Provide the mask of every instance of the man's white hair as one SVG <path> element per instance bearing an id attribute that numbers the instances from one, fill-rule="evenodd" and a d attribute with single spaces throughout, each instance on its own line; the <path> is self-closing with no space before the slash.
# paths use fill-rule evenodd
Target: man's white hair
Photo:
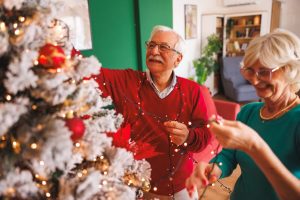
<path id="1" fill-rule="evenodd" d="M 176 32 L 176 31 L 169 27 L 161 25 L 156 25 L 158 26 L 154 26 L 150 35 L 149 40 L 150 41 L 152 39 L 153 35 L 157 33 L 158 32 L 170 32 L 174 33 L 177 37 L 177 43 L 176 41 L 174 49 L 182 54 L 184 53 L 185 49 L 185 41 L 181 35 Z"/>

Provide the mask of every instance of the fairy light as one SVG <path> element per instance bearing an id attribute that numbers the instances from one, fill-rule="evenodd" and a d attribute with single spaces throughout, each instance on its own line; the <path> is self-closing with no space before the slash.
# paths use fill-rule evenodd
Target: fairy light
<path id="1" fill-rule="evenodd" d="M 14 32 L 14 34 L 18 36 L 19 34 L 20 36 L 20 30 L 18 29 L 17 28 Z"/>
<path id="2" fill-rule="evenodd" d="M 44 161 L 41 160 L 39 163 L 42 167 L 43 166 L 45 165 Z"/>
<path id="3" fill-rule="evenodd" d="M 81 172 L 78 172 L 77 175 L 80 179 L 83 175 Z"/>
<path id="4" fill-rule="evenodd" d="M 5 96 L 5 98 L 7 101 L 11 101 L 12 100 L 12 96 L 8 94 Z"/>
<path id="5" fill-rule="evenodd" d="M 1 31 L 5 31 L 6 30 L 6 26 L 4 22 L 0 22 L 0 27 Z"/>
<path id="6" fill-rule="evenodd" d="M 215 153 L 214 149 L 212 152 L 211 150 L 211 154 L 214 155 Z"/>
<path id="7" fill-rule="evenodd" d="M 176 148 L 174 151 L 177 152 L 179 152 L 179 149 Z"/>
<path id="8" fill-rule="evenodd" d="M 36 126 L 37 130 L 41 131 L 43 129 L 43 125 L 41 124 L 39 124 Z"/>
<path id="9" fill-rule="evenodd" d="M 109 183 L 105 180 L 103 180 L 102 183 L 103 185 L 107 185 Z"/>
<path id="10" fill-rule="evenodd" d="M 102 189 L 102 185 L 100 183 L 98 186 L 99 189 Z"/>
<path id="11" fill-rule="evenodd" d="M 65 57 L 68 59 L 71 59 L 71 55 L 69 55 Z"/>
<path id="12" fill-rule="evenodd" d="M 212 183 L 211 186 L 215 186 L 215 183 Z"/>
<path id="13" fill-rule="evenodd" d="M 106 171 L 104 171 L 103 174 L 106 175 L 109 173 Z"/>
<path id="14" fill-rule="evenodd" d="M 37 144 L 35 143 L 33 143 L 30 145 L 31 149 L 37 149 Z"/>
<path id="15" fill-rule="evenodd" d="M 153 191 L 157 191 L 158 190 L 157 187 L 153 187 Z"/>
<path id="16" fill-rule="evenodd" d="M 39 64 L 38 60 L 35 60 L 34 63 L 35 66 Z"/>
<path id="17" fill-rule="evenodd" d="M 60 73 L 62 71 L 59 67 L 56 71 L 58 73 Z"/>
<path id="18" fill-rule="evenodd" d="M 79 142 L 76 142 L 75 145 L 75 147 L 79 148 L 81 145 Z"/>
<path id="19" fill-rule="evenodd" d="M 38 179 L 39 179 L 40 176 L 37 174 L 35 174 L 35 178 Z"/>
<path id="20" fill-rule="evenodd" d="M 36 110 L 37 109 L 37 105 L 33 105 L 31 106 L 32 110 Z"/>
<path id="21" fill-rule="evenodd" d="M 46 181 L 42 181 L 42 185 L 45 185 L 43 186 L 47 185 L 47 182 Z"/>
<path id="22" fill-rule="evenodd" d="M 219 162 L 218 165 L 221 166 L 224 164 L 221 162 Z"/>
<path id="23" fill-rule="evenodd" d="M 16 24 L 15 22 L 13 25 L 13 29 L 14 27 L 16 29 L 18 26 L 17 22 Z"/>
<path id="24" fill-rule="evenodd" d="M 48 191 L 46 194 L 47 199 L 48 198 L 52 196 L 51 195 Z"/>
<path id="25" fill-rule="evenodd" d="M 23 16 L 19 16 L 18 19 L 20 22 L 24 22 L 26 18 Z"/>
<path id="26" fill-rule="evenodd" d="M 78 58 L 81 59 L 84 57 L 81 55 L 79 55 Z"/>
<path id="27" fill-rule="evenodd" d="M 186 147 L 187 145 L 186 141 L 183 145 Z"/>
<path id="28" fill-rule="evenodd" d="M 88 172 L 87 169 L 83 169 L 82 172 L 85 176 Z"/>
<path id="29" fill-rule="evenodd" d="M 100 157 L 101 160 L 105 158 L 104 157 L 102 154 Z"/>

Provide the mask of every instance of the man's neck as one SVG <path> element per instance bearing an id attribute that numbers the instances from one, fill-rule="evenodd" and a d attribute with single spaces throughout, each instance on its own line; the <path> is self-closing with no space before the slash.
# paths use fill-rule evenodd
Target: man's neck
<path id="1" fill-rule="evenodd" d="M 172 72 L 167 74 L 163 74 L 155 75 L 151 74 L 152 79 L 155 85 L 159 91 L 162 91 L 169 86 L 172 80 L 173 76 L 172 77 Z"/>

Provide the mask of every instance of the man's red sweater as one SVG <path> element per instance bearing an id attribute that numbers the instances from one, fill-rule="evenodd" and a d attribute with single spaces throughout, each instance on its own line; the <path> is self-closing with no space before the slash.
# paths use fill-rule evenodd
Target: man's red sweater
<path id="1" fill-rule="evenodd" d="M 212 140 L 212 136 L 205 124 L 212 115 L 217 113 L 212 99 L 207 89 L 192 81 L 177 76 L 177 84 L 171 93 L 166 97 L 162 99 L 157 95 L 147 79 L 145 72 L 134 71 L 130 69 L 124 70 L 114 70 L 102 68 L 100 74 L 95 77 L 104 96 L 111 96 L 115 105 L 116 111 L 124 116 L 124 125 L 131 124 L 131 139 L 135 141 L 140 141 L 149 143 L 154 147 L 158 154 L 147 159 L 152 168 L 151 181 L 152 190 L 150 192 L 162 195 L 171 195 L 185 188 L 185 180 L 189 177 L 192 172 L 193 168 L 192 152 L 198 152 L 204 149 Z M 185 145 L 178 146 L 170 142 L 168 132 L 164 130 L 163 121 L 174 120 L 185 124 L 189 129 L 189 135 Z M 154 188 L 157 188 L 156 192 Z"/>

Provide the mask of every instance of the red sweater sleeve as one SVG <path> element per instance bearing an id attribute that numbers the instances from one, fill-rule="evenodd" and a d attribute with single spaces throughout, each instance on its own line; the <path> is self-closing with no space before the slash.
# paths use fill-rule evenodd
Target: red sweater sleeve
<path id="1" fill-rule="evenodd" d="M 186 142 L 187 142 L 187 150 L 194 152 L 199 152 L 203 150 L 207 145 L 213 143 L 214 138 L 213 135 L 206 125 L 211 116 L 217 114 L 214 102 L 208 90 L 205 86 L 200 85 L 198 90 L 197 90 L 193 92 L 195 96 L 194 95 L 195 102 L 192 114 L 192 123 L 190 128 L 189 129 L 189 135 Z"/>

